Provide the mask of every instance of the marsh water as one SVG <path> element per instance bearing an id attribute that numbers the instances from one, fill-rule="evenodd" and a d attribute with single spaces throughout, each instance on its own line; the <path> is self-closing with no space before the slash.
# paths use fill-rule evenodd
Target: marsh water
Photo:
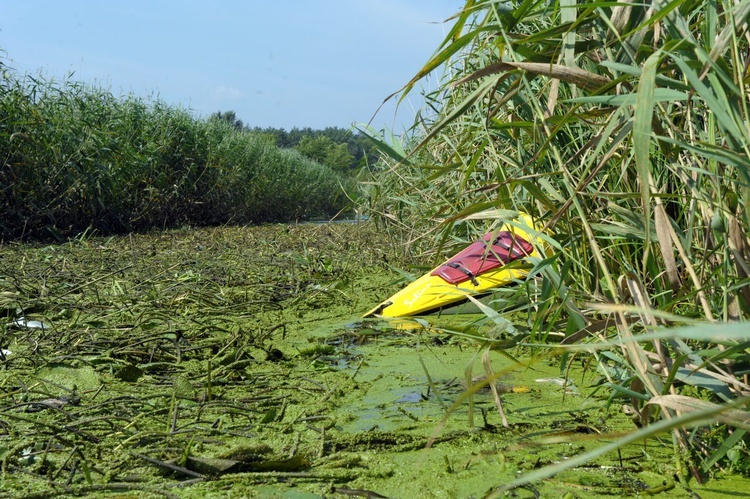
<path id="1" fill-rule="evenodd" d="M 652 495 L 667 497 L 743 497 L 750 482 L 727 471 L 702 484 L 684 473 L 669 435 L 630 445 L 548 478 L 501 492 L 501 488 L 526 473 L 559 463 L 616 439 L 637 428 L 623 408 L 629 400 L 613 398 L 589 358 L 562 359 L 554 350 L 525 346 L 486 355 L 465 333 L 481 337 L 485 322 L 481 316 L 442 316 L 405 323 L 361 318 L 362 314 L 403 285 L 395 268 L 406 265 L 371 223 L 189 229 L 114 237 L 83 237 L 60 244 L 4 244 L 0 249 L 0 310 L 3 314 L 0 383 L 0 495 L 10 497 L 92 496 L 103 497 L 482 497 L 598 497 Z M 490 366 L 506 425 L 486 378 Z M 508 318 L 522 327 L 529 317 L 518 313 Z"/>

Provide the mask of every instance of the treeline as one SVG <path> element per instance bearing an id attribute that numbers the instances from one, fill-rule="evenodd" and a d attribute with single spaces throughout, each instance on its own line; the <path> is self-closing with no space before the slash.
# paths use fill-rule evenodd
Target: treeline
<path id="1" fill-rule="evenodd" d="M 249 127 L 237 116 L 235 111 L 220 111 L 213 114 L 210 118 L 225 121 L 238 130 L 243 130 L 262 134 L 270 138 L 277 147 L 287 149 L 295 149 L 308 158 L 326 165 L 338 171 L 352 174 L 362 167 L 374 164 L 378 158 L 378 154 L 371 140 L 359 132 L 339 127 L 327 127 L 321 130 L 307 127 L 303 128 L 292 128 L 289 132 L 282 128 L 262 127 Z"/>
<path id="2" fill-rule="evenodd" d="M 39 78 L 21 77 L 0 63 L 0 239 L 67 237 L 92 229 L 102 234 L 179 226 L 278 222 L 334 216 L 349 206 L 354 182 L 344 175 L 289 148 L 279 148 L 267 134 L 239 130 L 224 120 L 198 119 L 183 109 L 134 97 L 117 98 L 107 91 L 74 82 L 54 83 Z"/>

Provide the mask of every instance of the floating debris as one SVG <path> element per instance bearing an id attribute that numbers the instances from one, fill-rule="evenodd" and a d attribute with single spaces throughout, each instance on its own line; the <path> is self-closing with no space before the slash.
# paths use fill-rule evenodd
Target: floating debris
<path id="1" fill-rule="evenodd" d="M 557 377 L 555 378 L 542 378 L 534 380 L 539 383 L 550 383 L 555 384 L 563 388 L 566 394 L 580 394 L 578 389 L 572 381 L 562 378 Z"/>
<path id="2" fill-rule="evenodd" d="M 13 327 L 33 329 L 39 329 L 43 330 L 50 329 L 51 326 L 41 321 L 35 320 L 27 320 L 24 316 L 12 322 L 7 324 L 8 327 Z"/>

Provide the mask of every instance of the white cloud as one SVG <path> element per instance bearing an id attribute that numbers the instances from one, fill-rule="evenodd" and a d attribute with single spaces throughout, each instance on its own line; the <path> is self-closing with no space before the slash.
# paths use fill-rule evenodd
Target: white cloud
<path id="1" fill-rule="evenodd" d="M 237 101 L 241 99 L 244 95 L 242 91 L 236 88 L 223 85 L 211 89 L 211 96 L 213 100 L 218 101 Z"/>

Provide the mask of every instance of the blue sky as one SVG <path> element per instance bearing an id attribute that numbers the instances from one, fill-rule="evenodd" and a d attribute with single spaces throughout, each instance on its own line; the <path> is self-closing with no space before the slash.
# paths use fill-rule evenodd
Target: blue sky
<path id="1" fill-rule="evenodd" d="M 459 10 L 464 0 L 262 0 L 3 0 L 0 4 L 0 47 L 3 63 L 21 73 L 40 74 L 59 80 L 72 71 L 73 79 L 107 88 L 116 95 L 131 94 L 146 97 L 155 96 L 168 103 L 189 109 L 200 118 L 213 112 L 233 110 L 249 126 L 284 128 L 309 127 L 316 129 L 332 126 L 347 128 L 354 123 L 368 122 L 385 98 L 408 82 L 436 50 L 451 26 L 441 22 Z M 372 122 L 376 128 L 388 127 L 399 134 L 412 121 L 413 109 L 420 106 L 418 92 L 395 113 L 395 107 L 387 104 Z M 422 84 L 428 89 L 435 86 L 435 79 Z"/>

